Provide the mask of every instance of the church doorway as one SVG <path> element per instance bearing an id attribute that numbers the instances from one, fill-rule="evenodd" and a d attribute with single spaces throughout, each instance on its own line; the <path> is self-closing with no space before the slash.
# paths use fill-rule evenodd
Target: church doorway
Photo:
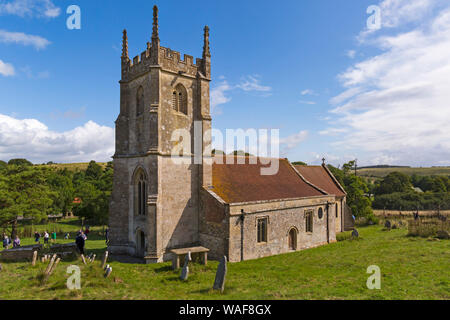
<path id="1" fill-rule="evenodd" d="M 297 250 L 297 232 L 295 228 L 292 228 L 289 232 L 288 238 L 289 248 L 290 250 L 295 251 Z"/>
<path id="2" fill-rule="evenodd" d="M 138 257 L 144 257 L 145 255 L 146 243 L 145 239 L 145 235 L 143 231 L 139 230 L 137 231 L 136 252 L 136 253 Z"/>

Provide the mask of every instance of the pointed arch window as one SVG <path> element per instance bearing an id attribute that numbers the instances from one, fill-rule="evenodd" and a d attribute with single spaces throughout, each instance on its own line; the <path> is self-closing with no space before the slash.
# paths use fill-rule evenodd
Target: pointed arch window
<path id="1" fill-rule="evenodd" d="M 139 173 L 136 180 L 135 191 L 135 211 L 137 215 L 146 215 L 146 211 L 147 205 L 146 201 L 147 197 L 147 186 L 145 176 L 143 172 L 139 172 Z"/>
<path id="2" fill-rule="evenodd" d="M 178 84 L 173 92 L 172 99 L 172 108 L 176 111 L 180 112 L 186 115 L 188 114 L 187 101 L 187 92 L 184 86 L 180 84 Z"/>

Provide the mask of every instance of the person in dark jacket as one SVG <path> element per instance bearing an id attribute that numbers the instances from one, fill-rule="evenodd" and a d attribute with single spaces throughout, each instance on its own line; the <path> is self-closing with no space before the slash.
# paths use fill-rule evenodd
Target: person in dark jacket
<path id="1" fill-rule="evenodd" d="M 85 240 L 83 232 L 81 232 L 76 238 L 75 242 L 76 242 L 77 247 L 80 252 L 80 253 L 84 255 L 84 252 Z"/>

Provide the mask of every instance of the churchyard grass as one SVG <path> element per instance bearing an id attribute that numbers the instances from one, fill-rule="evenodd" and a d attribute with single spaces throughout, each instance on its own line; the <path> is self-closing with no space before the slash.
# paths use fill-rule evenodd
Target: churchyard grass
<path id="1" fill-rule="evenodd" d="M 179 279 L 180 271 L 173 271 L 170 263 L 153 265 L 133 264 L 109 261 L 113 270 L 111 276 L 105 280 L 100 266 L 105 246 L 104 240 L 94 236 L 86 242 L 87 255 L 92 252 L 98 256 L 93 264 L 83 265 L 81 261 L 61 261 L 53 275 L 43 285 L 39 280 L 39 275 L 47 265 L 40 262 L 33 268 L 30 263 L 10 263 L 2 262 L 3 269 L 0 273 L 0 299 L 192 299 L 196 300 L 209 299 L 349 299 L 450 299 L 450 240 L 435 240 L 407 236 L 407 229 L 384 231 L 382 226 L 359 228 L 360 238 L 347 240 L 316 248 L 262 259 L 229 264 L 224 294 L 212 290 L 218 262 L 209 261 L 207 266 L 191 264 L 189 278 L 186 282 Z M 66 286 L 68 275 L 65 269 L 73 263 L 81 268 L 81 290 L 69 291 Z M 381 270 L 381 290 L 369 290 L 365 284 L 369 276 L 366 272 L 370 265 L 378 265 Z M 24 244 L 32 243 L 33 239 L 23 239 Z M 57 243 L 70 242 L 74 240 L 65 241 L 59 239 Z"/>

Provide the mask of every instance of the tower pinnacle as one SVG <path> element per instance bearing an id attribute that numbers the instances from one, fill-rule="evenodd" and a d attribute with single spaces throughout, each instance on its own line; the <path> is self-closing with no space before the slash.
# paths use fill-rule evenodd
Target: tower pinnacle
<path id="1" fill-rule="evenodd" d="M 204 31 L 204 41 L 203 54 L 203 58 L 211 56 L 209 42 L 209 30 L 210 30 L 208 26 L 205 26 Z"/>
<path id="2" fill-rule="evenodd" d="M 127 32 L 125 28 L 123 31 L 123 36 L 122 53 L 122 59 L 129 59 L 128 52 L 128 41 Z"/>
<path id="3" fill-rule="evenodd" d="M 155 5 L 153 8 L 153 25 L 152 40 L 156 40 L 157 38 L 159 41 L 158 23 L 158 7 Z"/>

